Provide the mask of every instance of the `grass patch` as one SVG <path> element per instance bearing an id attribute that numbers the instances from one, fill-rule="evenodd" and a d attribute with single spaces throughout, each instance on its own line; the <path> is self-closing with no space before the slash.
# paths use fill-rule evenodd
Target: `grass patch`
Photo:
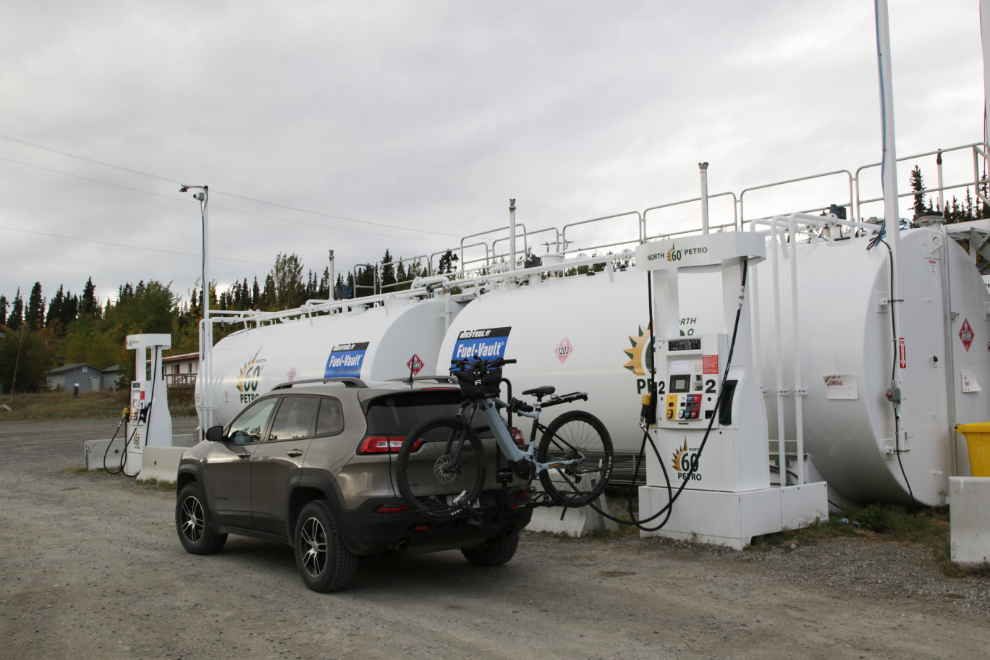
<path id="1" fill-rule="evenodd" d="M 990 578 L 990 564 L 971 568 L 963 568 L 951 560 L 949 507 L 923 508 L 913 512 L 900 505 L 873 504 L 857 511 L 830 515 L 829 519 L 803 529 L 754 537 L 750 548 L 754 550 L 766 550 L 789 546 L 794 543 L 808 542 L 837 537 L 851 537 L 884 542 L 921 544 L 930 547 L 932 558 L 943 574 L 949 577 L 972 576 Z"/>
<path id="2" fill-rule="evenodd" d="M 70 392 L 15 393 L 12 403 L 9 396 L 0 397 L 0 402 L 10 406 L 12 411 L 0 410 L 0 421 L 55 421 L 62 420 L 119 418 L 124 407 L 128 405 L 128 391 L 81 392 L 77 398 Z M 195 416 L 196 412 L 193 389 L 189 388 L 168 390 L 170 415 L 174 417 Z"/>

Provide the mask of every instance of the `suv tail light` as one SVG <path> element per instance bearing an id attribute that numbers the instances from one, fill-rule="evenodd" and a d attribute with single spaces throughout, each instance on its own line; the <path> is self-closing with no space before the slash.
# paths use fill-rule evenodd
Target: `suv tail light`
<path id="1" fill-rule="evenodd" d="M 514 427 L 510 431 L 511 436 L 513 440 L 517 446 L 521 446 L 525 444 L 525 437 L 522 430 Z"/>
<path id="2" fill-rule="evenodd" d="M 372 454 L 395 453 L 399 451 L 406 436 L 368 436 L 363 440 L 358 449 L 358 454 Z M 423 440 L 419 440 L 413 447 L 413 451 L 418 450 Z"/>
<path id="3" fill-rule="evenodd" d="M 409 507 L 405 506 L 382 505 L 376 508 L 375 512 L 379 514 L 392 514 L 407 511 L 409 511 Z"/>

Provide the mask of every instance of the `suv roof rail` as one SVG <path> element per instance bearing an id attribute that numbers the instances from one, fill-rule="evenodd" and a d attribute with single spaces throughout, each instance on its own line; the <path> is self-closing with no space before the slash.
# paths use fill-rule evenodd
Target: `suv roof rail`
<path id="1" fill-rule="evenodd" d="M 412 381 L 416 382 L 421 381 L 434 381 L 440 383 L 451 383 L 456 384 L 457 382 L 455 378 L 451 376 L 443 376 L 438 375 L 434 376 L 420 376 L 389 379 L 389 382 L 408 382 Z"/>
<path id="2" fill-rule="evenodd" d="M 365 382 L 358 378 L 350 377 L 337 377 L 335 378 L 327 378 L 309 379 L 286 382 L 280 384 L 272 388 L 272 391 L 282 389 L 287 389 L 291 388 L 295 385 L 306 384 L 319 384 L 335 382 L 343 383 L 347 387 L 366 388 L 367 386 Z"/>

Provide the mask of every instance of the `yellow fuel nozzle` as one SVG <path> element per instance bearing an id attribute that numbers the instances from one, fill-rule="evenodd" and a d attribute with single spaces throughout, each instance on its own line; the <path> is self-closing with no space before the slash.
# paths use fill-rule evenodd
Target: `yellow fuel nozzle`
<path id="1" fill-rule="evenodd" d="M 128 407 L 124 407 L 122 413 L 122 419 L 125 419 L 130 416 L 130 408 Z"/>
<path id="2" fill-rule="evenodd" d="M 643 395 L 642 394 L 641 405 L 645 406 L 649 406 L 651 403 L 652 394 L 648 393 Z"/>

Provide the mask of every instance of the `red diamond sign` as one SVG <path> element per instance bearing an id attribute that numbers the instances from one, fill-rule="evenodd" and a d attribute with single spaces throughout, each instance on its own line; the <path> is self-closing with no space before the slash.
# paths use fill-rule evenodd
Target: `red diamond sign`
<path id="1" fill-rule="evenodd" d="M 417 375 L 424 368 L 424 364 L 417 354 L 414 354 L 412 358 L 405 364 L 410 370 L 413 376 Z"/>
<path id="2" fill-rule="evenodd" d="M 964 319 L 959 335 L 967 353 L 974 338 L 974 333 L 967 319 Z"/>

